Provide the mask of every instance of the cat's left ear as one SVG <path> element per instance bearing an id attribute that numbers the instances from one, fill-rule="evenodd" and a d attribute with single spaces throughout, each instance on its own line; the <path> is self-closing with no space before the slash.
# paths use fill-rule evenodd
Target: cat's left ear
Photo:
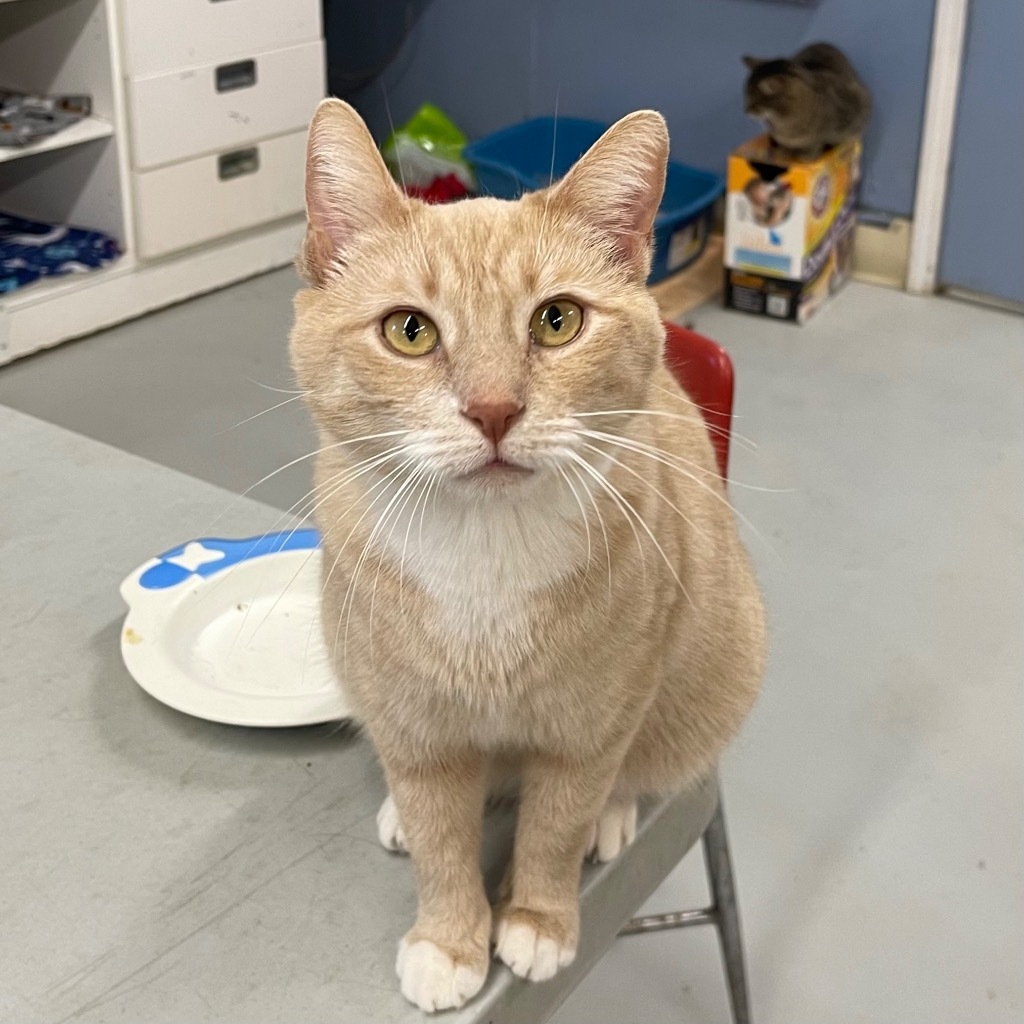
<path id="1" fill-rule="evenodd" d="M 580 159 L 554 189 L 552 201 L 565 206 L 600 230 L 610 240 L 614 257 L 640 280 L 645 280 L 649 272 L 653 223 L 663 195 L 669 149 L 669 136 L 664 118 L 655 111 L 645 110 L 632 113 L 614 124 Z"/>
<path id="2" fill-rule="evenodd" d="M 751 56 L 747 55 L 742 57 L 742 62 L 749 70 L 754 71 L 767 61 Z"/>
<path id="3" fill-rule="evenodd" d="M 346 263 L 348 251 L 360 234 L 387 220 L 401 215 L 404 197 L 391 176 L 364 122 L 350 105 L 336 99 L 326 99 L 319 104 L 309 130 L 306 167 L 307 232 L 296 268 L 311 285 L 324 285 L 339 265 Z"/>

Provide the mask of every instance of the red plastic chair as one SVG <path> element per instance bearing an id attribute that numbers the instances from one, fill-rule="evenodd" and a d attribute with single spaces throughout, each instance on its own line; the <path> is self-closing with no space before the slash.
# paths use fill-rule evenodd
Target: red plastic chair
<path id="1" fill-rule="evenodd" d="M 680 384 L 701 409 L 710 427 L 710 438 L 715 449 L 722 478 L 727 479 L 734 384 L 733 364 L 726 351 L 715 342 L 689 329 L 666 322 L 665 356 L 667 365 Z"/>
<path id="2" fill-rule="evenodd" d="M 737 899 L 728 837 L 720 789 L 717 807 L 702 836 L 702 846 L 712 903 L 708 908 L 645 916 L 632 919 L 619 934 L 627 935 L 713 923 L 718 931 L 734 1024 L 750 1024 L 749 996 Z M 709 432 L 723 480 L 727 478 L 734 383 L 733 363 L 725 350 L 713 341 L 685 328 L 666 322 L 666 363 L 675 377 L 701 409 L 710 428 Z"/>

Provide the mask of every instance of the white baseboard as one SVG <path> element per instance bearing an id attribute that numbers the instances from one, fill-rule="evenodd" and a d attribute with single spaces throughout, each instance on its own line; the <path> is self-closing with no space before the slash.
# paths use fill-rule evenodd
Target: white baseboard
<path id="1" fill-rule="evenodd" d="M 854 276 L 857 280 L 899 289 L 906 288 L 909 262 L 911 231 L 911 221 L 906 218 L 894 218 L 887 224 L 857 223 L 854 237 Z"/>
<path id="2" fill-rule="evenodd" d="M 296 217 L 233 237 L 229 241 L 202 247 L 156 261 L 140 262 L 127 255 L 107 269 L 41 283 L 0 297 L 0 365 L 47 347 L 96 332 L 141 315 L 290 263 L 296 253 L 304 230 L 305 218 Z"/>
<path id="3" fill-rule="evenodd" d="M 1019 315 L 1024 315 L 1024 303 L 968 289 L 952 286 L 948 286 L 942 289 L 942 294 L 955 299 Z"/>

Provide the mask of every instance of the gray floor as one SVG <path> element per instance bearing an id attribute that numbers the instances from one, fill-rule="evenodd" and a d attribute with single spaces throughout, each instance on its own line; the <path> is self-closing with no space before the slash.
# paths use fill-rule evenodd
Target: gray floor
<path id="1" fill-rule="evenodd" d="M 737 429 L 759 447 L 735 447 L 733 499 L 758 531 L 748 537 L 766 590 L 773 626 L 773 652 L 764 696 L 724 767 L 725 784 L 746 925 L 756 1019 L 763 1024 L 954 1024 L 1024 1020 L 1024 798 L 1024 528 L 1024 319 L 967 305 L 852 285 L 804 329 L 708 308 L 694 317 L 697 327 L 728 346 L 737 364 Z M 275 467 L 311 451 L 313 440 L 297 401 L 233 427 L 288 396 L 258 386 L 290 388 L 284 344 L 295 278 L 282 271 L 0 370 L 0 401 L 241 492 Z M 622 940 L 558 1014 L 558 1024 L 661 1024 L 728 1020 L 713 934 L 693 931 Z M 651 908 L 672 909 L 704 899 L 700 864 L 686 860 L 651 901 Z M 306 462 L 256 488 L 252 495 L 286 509 L 306 491 Z"/>

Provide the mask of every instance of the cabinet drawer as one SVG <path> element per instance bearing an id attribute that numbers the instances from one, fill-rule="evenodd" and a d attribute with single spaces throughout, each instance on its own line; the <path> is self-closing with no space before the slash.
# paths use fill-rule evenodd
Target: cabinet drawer
<path id="1" fill-rule="evenodd" d="M 244 229 L 300 212 L 304 207 L 304 170 L 306 131 L 299 131 L 239 148 L 205 156 L 134 175 L 137 250 L 141 258 L 151 258 L 206 242 Z"/>
<path id="2" fill-rule="evenodd" d="M 147 76 L 207 63 L 226 61 L 250 53 L 317 40 L 321 38 L 321 0 L 122 0 L 125 62 L 128 75 L 132 77 Z"/>
<path id="3" fill-rule="evenodd" d="M 307 126 L 317 103 L 325 93 L 322 44 L 315 42 L 294 47 L 257 53 L 241 59 L 218 64 L 211 64 L 150 78 L 132 80 L 129 84 L 129 116 L 133 164 L 136 168 L 147 169 Z"/>

